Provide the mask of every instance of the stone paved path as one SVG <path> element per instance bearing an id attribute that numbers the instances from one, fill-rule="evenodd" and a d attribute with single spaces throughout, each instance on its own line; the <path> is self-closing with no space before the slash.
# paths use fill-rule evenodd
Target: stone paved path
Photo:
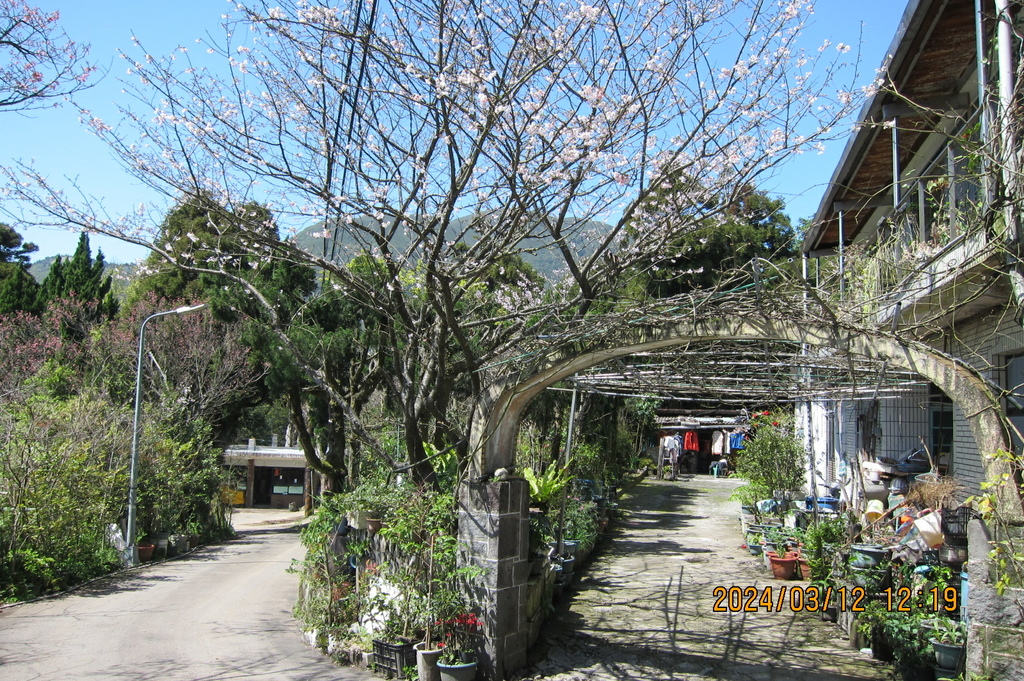
<path id="1" fill-rule="evenodd" d="M 791 587 L 808 583 L 775 581 L 760 560 L 742 548 L 738 503 L 728 498 L 741 481 L 699 476 L 678 482 L 648 480 L 633 488 L 619 501 L 624 513 L 567 595 L 563 595 L 539 640 L 533 665 L 520 673 L 518 678 L 563 681 L 638 679 L 686 681 L 711 678 L 726 681 L 785 681 L 811 679 L 818 681 L 872 680 L 889 678 L 888 667 L 849 647 L 836 625 L 822 622 L 817 614 L 791 611 L 787 602 L 782 612 L 712 613 L 714 586 Z"/>

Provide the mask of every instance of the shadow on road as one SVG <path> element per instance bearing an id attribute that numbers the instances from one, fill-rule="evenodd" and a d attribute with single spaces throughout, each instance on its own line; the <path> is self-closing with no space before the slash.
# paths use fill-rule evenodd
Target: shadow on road
<path id="1" fill-rule="evenodd" d="M 518 678 L 566 681 L 583 678 L 599 681 L 626 679 L 670 680 L 708 677 L 725 681 L 786 681 L 812 678 L 816 681 L 861 681 L 887 678 L 885 667 L 848 648 L 815 613 L 793 612 L 788 606 L 777 612 L 713 612 L 715 586 L 755 586 L 759 589 L 778 588 L 761 563 L 742 549 L 743 539 L 737 519 L 738 503 L 728 500 L 737 482 L 696 477 L 682 482 L 650 481 L 638 485 L 620 504 L 623 516 L 597 547 L 573 586 L 556 602 L 554 614 L 546 621 L 537 645 L 531 649 L 530 665 Z"/>

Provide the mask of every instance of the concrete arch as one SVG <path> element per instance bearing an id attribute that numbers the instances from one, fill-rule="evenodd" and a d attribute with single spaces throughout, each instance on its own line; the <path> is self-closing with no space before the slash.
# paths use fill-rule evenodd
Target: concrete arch
<path id="1" fill-rule="evenodd" d="M 513 467 L 519 423 L 525 407 L 541 390 L 575 373 L 619 356 L 669 347 L 695 341 L 766 340 L 798 342 L 880 360 L 888 360 L 892 366 L 913 371 L 934 383 L 962 409 L 983 458 L 987 478 L 994 481 L 1009 470 L 1006 464 L 984 455 L 1009 447 L 1009 438 L 998 401 L 984 380 L 971 368 L 923 345 L 857 331 L 765 319 L 736 319 L 677 323 L 672 325 L 637 327 L 582 352 L 556 352 L 536 364 L 491 386 L 478 400 L 471 425 L 472 474 L 460 492 L 459 541 L 466 548 L 461 560 L 482 569 L 482 576 L 474 582 L 472 597 L 485 619 L 485 642 L 481 664 L 486 678 L 500 680 L 525 664 L 528 650 L 538 630 L 526 616 L 528 566 L 529 490 L 524 480 L 513 476 L 495 479 L 496 470 Z M 1012 486 L 1002 485 L 1000 504 L 1020 514 L 1020 500 Z"/>
<path id="2" fill-rule="evenodd" d="M 963 410 L 981 454 L 1009 448 L 1009 438 L 998 400 L 984 380 L 971 368 L 923 345 L 902 342 L 890 337 L 768 319 L 739 319 L 710 322 L 684 322 L 669 326 L 643 328 L 580 354 L 561 353 L 536 366 L 493 385 L 478 403 L 471 429 L 471 450 L 474 454 L 473 469 L 476 476 L 490 475 L 496 469 L 513 466 L 516 439 L 522 411 L 540 391 L 577 372 L 616 357 L 697 341 L 728 340 L 771 340 L 804 343 L 817 347 L 827 347 L 864 357 L 888 361 L 892 366 L 915 372 L 935 384 Z M 987 478 L 992 479 L 1003 469 L 985 456 Z"/>

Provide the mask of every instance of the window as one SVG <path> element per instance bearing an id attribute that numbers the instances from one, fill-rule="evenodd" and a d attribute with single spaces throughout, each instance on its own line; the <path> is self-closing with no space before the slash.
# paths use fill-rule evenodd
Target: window
<path id="1" fill-rule="evenodd" d="M 1006 365 L 1006 380 L 1005 385 L 1007 393 L 1007 405 L 1006 412 L 1008 417 L 1024 417 L 1024 355 L 1008 357 Z"/>
<path id="2" fill-rule="evenodd" d="M 300 495 L 304 493 L 304 477 L 305 471 L 301 468 L 275 468 L 273 471 L 273 494 L 296 495 Z"/>
<path id="3" fill-rule="evenodd" d="M 1005 370 L 1006 414 L 1019 431 L 1024 432 L 1024 355 L 1017 355 L 1006 358 Z M 1024 443 L 1021 443 L 1016 433 L 1011 434 L 1014 449 L 1019 453 L 1024 449 Z"/>
<path id="4" fill-rule="evenodd" d="M 936 461 L 951 466 L 953 460 L 954 440 L 954 413 L 951 399 L 934 386 L 930 386 L 929 403 L 930 429 L 929 448 Z"/>

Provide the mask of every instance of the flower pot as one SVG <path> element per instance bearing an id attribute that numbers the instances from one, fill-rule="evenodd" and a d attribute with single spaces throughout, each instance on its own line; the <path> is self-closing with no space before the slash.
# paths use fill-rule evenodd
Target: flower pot
<path id="1" fill-rule="evenodd" d="M 774 578 L 778 580 L 787 580 L 792 579 L 798 565 L 798 560 L 795 558 L 789 558 L 776 556 L 770 558 L 770 563 Z"/>
<path id="2" fill-rule="evenodd" d="M 438 664 L 441 681 L 473 681 L 476 679 L 477 665 L 476 661 L 468 663 L 456 664 L 451 665 L 442 663 Z"/>
<path id="3" fill-rule="evenodd" d="M 883 561 L 889 557 L 891 551 L 879 544 L 854 544 L 851 546 L 850 561 L 851 567 L 868 569 L 878 567 Z"/>
<path id="4" fill-rule="evenodd" d="M 810 569 L 809 562 L 805 559 L 801 557 L 798 557 L 798 560 L 800 572 L 800 578 L 804 580 L 810 580 Z"/>
<path id="5" fill-rule="evenodd" d="M 161 532 L 156 534 L 156 553 L 166 558 L 168 554 L 168 546 L 170 534 L 169 532 Z"/>
<path id="6" fill-rule="evenodd" d="M 425 641 L 415 644 L 418 677 L 419 681 L 440 681 L 440 672 L 438 668 L 439 659 L 444 652 L 444 648 L 427 649 Z"/>
<path id="7" fill-rule="evenodd" d="M 153 544 L 138 544 L 138 553 L 140 562 L 144 562 L 152 560 L 156 546 Z"/>
<path id="8" fill-rule="evenodd" d="M 572 582 L 575 559 L 573 558 L 564 558 L 561 562 L 561 570 L 556 579 L 557 582 L 564 585 L 568 585 Z"/>
<path id="9" fill-rule="evenodd" d="M 932 639 L 930 641 L 933 647 L 937 667 L 945 669 L 957 669 L 959 665 L 964 652 L 964 644 L 945 644 Z"/>
<path id="10" fill-rule="evenodd" d="M 873 658 L 880 661 L 887 662 L 892 662 L 894 659 L 894 653 L 892 645 L 888 637 L 876 628 L 873 627 L 870 644 Z"/>
<path id="11" fill-rule="evenodd" d="M 375 534 L 382 528 L 383 523 L 382 519 L 374 518 L 366 518 L 366 529 L 370 535 Z"/>
<path id="12" fill-rule="evenodd" d="M 172 535 L 172 539 L 176 546 L 178 554 L 183 554 L 188 551 L 189 545 L 188 536 L 183 534 L 178 534 L 176 535 Z"/>
<path id="13" fill-rule="evenodd" d="M 562 551 L 564 555 L 575 557 L 579 546 L 579 542 L 575 540 L 569 540 L 567 539 L 562 541 Z M 557 553 L 558 549 L 558 541 L 548 543 L 552 553 Z"/>

